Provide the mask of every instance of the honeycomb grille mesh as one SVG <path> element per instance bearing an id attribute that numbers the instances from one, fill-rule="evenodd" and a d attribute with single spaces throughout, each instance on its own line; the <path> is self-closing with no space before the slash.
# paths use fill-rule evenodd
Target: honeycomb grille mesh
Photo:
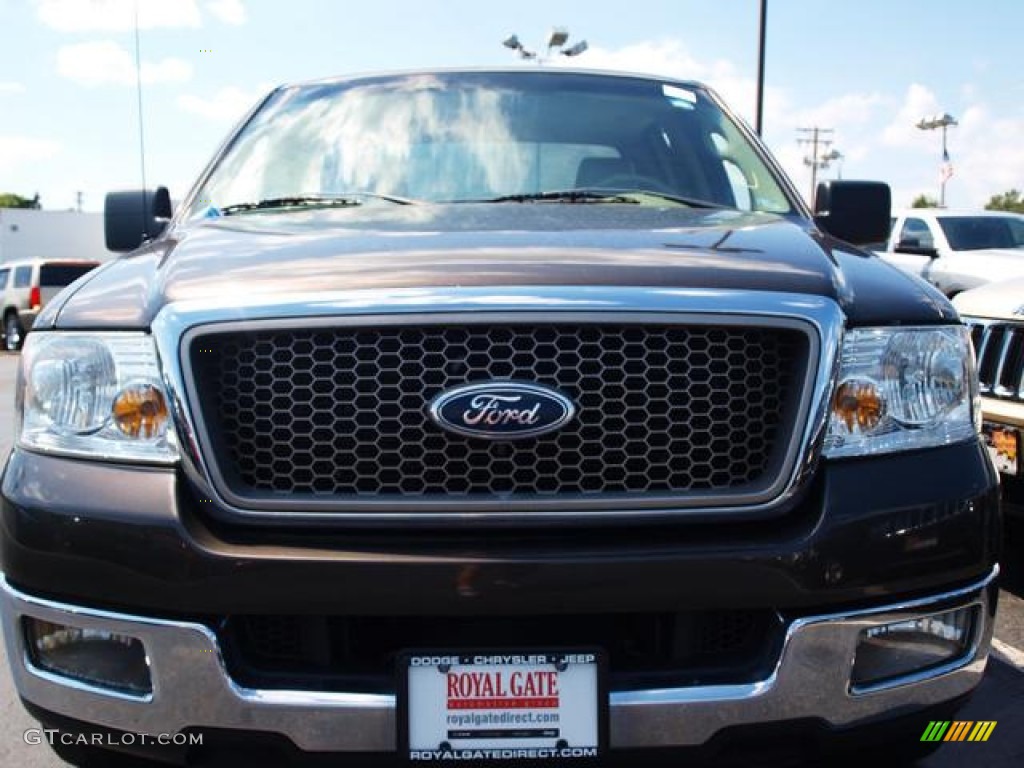
<path id="1" fill-rule="evenodd" d="M 232 491 L 241 496 L 291 495 L 361 499 L 451 495 L 482 499 L 569 494 L 747 492 L 772 485 L 794 423 L 800 381 L 807 362 L 807 339 L 801 331 L 779 328 L 578 324 L 537 326 L 499 325 L 302 329 L 210 333 L 194 337 L 190 352 L 202 413 L 221 472 Z M 456 385 L 492 380 L 532 381 L 558 389 L 578 406 L 576 418 L 556 433 L 517 442 L 491 442 L 447 433 L 430 420 L 426 406 L 437 394 Z"/>

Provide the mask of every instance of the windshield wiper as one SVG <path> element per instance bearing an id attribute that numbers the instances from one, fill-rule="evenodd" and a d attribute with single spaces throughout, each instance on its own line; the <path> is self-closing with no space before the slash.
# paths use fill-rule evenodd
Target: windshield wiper
<path id="1" fill-rule="evenodd" d="M 514 194 L 479 200 L 462 200 L 454 202 L 494 203 L 517 202 L 521 203 L 534 202 L 604 203 L 641 204 L 641 197 L 653 197 L 692 207 L 705 208 L 726 208 L 726 206 L 713 202 L 645 189 L 620 189 L 578 188 L 577 189 L 561 190 L 534 193 Z"/>
<path id="2" fill-rule="evenodd" d="M 495 203 L 515 202 L 522 203 L 530 202 L 607 203 L 617 203 L 638 204 L 639 201 L 615 193 L 581 189 L 571 189 L 545 192 L 504 195 L 492 198 L 473 200 L 462 200 L 454 202 Z"/>
<path id="3" fill-rule="evenodd" d="M 690 197 L 648 189 L 641 189 L 620 190 L 616 194 L 632 197 L 653 197 L 664 200 L 677 203 L 689 207 L 696 208 L 719 209 L 730 209 L 733 207 L 724 204 L 697 198 Z"/>
<path id="4" fill-rule="evenodd" d="M 368 198 L 382 200 L 402 205 L 415 204 L 413 200 L 397 196 L 363 191 L 356 191 L 340 194 L 320 194 L 298 195 L 264 199 L 256 202 L 249 202 L 233 204 L 219 209 L 221 215 L 256 210 L 298 208 L 342 207 L 357 207 L 365 204 L 361 198 Z"/>

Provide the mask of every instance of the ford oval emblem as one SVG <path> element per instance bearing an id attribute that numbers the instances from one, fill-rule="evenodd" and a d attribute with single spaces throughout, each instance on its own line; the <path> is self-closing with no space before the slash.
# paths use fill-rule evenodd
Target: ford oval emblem
<path id="1" fill-rule="evenodd" d="M 531 383 L 489 381 L 455 387 L 439 394 L 429 405 L 429 417 L 443 429 L 463 436 L 505 441 L 536 437 L 559 429 L 573 418 L 577 409 L 572 401 L 554 389 Z"/>

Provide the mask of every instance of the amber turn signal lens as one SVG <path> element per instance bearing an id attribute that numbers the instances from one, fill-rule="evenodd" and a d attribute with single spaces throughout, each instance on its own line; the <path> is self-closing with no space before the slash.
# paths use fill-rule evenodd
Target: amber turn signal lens
<path id="1" fill-rule="evenodd" d="M 843 421 L 850 432 L 871 430 L 879 424 L 885 412 L 884 403 L 876 385 L 872 381 L 862 380 L 849 380 L 838 387 L 834 402 L 834 412 Z"/>
<path id="2" fill-rule="evenodd" d="M 122 390 L 115 399 L 112 408 L 113 421 L 121 432 L 131 437 L 151 438 L 157 436 L 168 422 L 168 411 L 165 399 L 161 391 L 154 386 L 147 384 L 138 384 Z"/>

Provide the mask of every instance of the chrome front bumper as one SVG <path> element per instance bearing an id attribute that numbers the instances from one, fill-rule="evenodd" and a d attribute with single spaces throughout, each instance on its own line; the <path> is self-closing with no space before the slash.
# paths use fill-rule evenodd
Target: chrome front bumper
<path id="1" fill-rule="evenodd" d="M 101 611 L 32 597 L 14 588 L 0 575 L 3 629 L 16 687 L 24 699 L 54 713 L 124 731 L 155 734 L 205 727 L 281 733 L 303 750 L 382 752 L 396 749 L 396 700 L 392 695 L 306 691 L 253 690 L 237 685 L 227 673 L 216 635 L 204 625 Z M 817 718 L 840 727 L 896 711 L 904 713 L 965 695 L 981 681 L 989 652 L 994 612 L 991 590 L 998 568 L 986 578 L 966 588 L 873 609 L 807 617 L 791 623 L 775 669 L 765 680 L 750 684 L 613 692 L 610 701 L 610 746 L 617 749 L 700 745 L 725 727 L 802 718 Z M 867 692 L 851 693 L 849 679 L 859 635 L 866 628 L 944 610 L 979 605 L 980 625 L 967 655 L 944 666 L 898 679 Z M 145 645 L 153 682 L 153 694 L 136 698 L 63 678 L 35 667 L 27 654 L 21 616 L 134 636 Z"/>

